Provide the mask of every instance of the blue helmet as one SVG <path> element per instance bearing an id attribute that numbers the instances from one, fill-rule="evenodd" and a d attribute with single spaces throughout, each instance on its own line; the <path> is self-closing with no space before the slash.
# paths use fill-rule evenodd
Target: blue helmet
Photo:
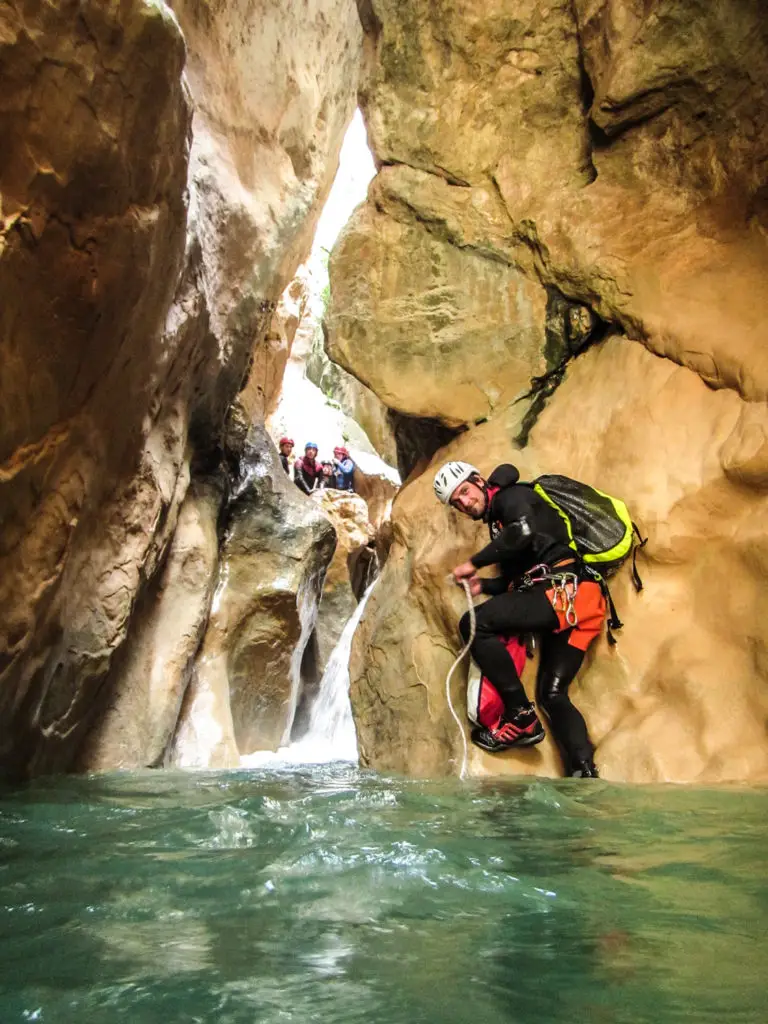
<path id="1" fill-rule="evenodd" d="M 305 451 L 310 448 L 315 448 L 313 449 L 318 450 L 318 446 L 315 442 L 309 441 L 305 444 L 304 449 Z"/>

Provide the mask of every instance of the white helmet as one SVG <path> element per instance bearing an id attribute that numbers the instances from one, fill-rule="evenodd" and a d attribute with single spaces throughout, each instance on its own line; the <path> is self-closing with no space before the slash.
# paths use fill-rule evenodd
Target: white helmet
<path id="1" fill-rule="evenodd" d="M 458 461 L 452 461 L 443 465 L 438 471 L 434 479 L 434 488 L 437 498 L 444 504 L 448 504 L 456 488 L 475 474 L 479 474 L 478 469 L 469 463 Z"/>

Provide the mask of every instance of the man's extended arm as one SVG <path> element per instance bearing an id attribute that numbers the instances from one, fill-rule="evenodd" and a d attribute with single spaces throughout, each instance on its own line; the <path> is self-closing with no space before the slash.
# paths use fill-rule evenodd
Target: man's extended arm
<path id="1" fill-rule="evenodd" d="M 311 490 L 305 477 L 301 463 L 297 461 L 294 466 L 294 481 L 303 492 L 308 495 Z"/>
<path id="2" fill-rule="evenodd" d="M 505 527 L 500 535 L 469 559 L 477 569 L 497 563 L 503 559 L 520 553 L 530 546 L 533 536 L 533 532 L 528 517 L 524 516 Z"/>

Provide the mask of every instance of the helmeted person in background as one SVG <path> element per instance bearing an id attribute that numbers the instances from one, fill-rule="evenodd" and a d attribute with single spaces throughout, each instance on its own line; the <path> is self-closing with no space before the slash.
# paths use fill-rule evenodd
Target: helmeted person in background
<path id="1" fill-rule="evenodd" d="M 342 446 L 337 446 L 334 450 L 334 466 L 336 478 L 336 489 L 354 492 L 354 477 L 355 463 L 351 458 L 348 449 Z"/>
<path id="2" fill-rule="evenodd" d="M 321 461 L 321 475 L 318 482 L 318 488 L 323 489 L 336 489 L 336 477 L 334 471 L 334 467 L 332 462 L 328 460 Z"/>
<path id="3" fill-rule="evenodd" d="M 305 444 L 304 456 L 296 461 L 294 467 L 294 480 L 296 484 L 305 494 L 309 494 L 317 487 L 321 473 L 321 468 L 317 460 L 318 449 L 316 444 L 310 441 Z"/>
<path id="4" fill-rule="evenodd" d="M 488 523 L 492 542 L 452 571 L 455 581 L 467 580 L 473 596 L 488 594 L 490 599 L 476 608 L 476 636 L 471 648 L 473 659 L 503 699 L 504 712 L 494 726 L 473 730 L 472 741 L 491 752 L 536 744 L 544 738 L 544 729 L 529 699 L 502 637 L 533 632 L 540 640 L 540 658 L 536 696 L 539 707 L 547 714 L 555 737 L 564 754 L 567 774 L 582 777 L 598 777 L 584 717 L 569 700 L 568 689 L 583 661 L 585 650 L 601 630 L 607 609 L 601 589 L 571 545 L 566 525 L 558 512 L 531 488 L 519 483 L 518 469 L 508 464 L 497 467 L 486 481 L 470 463 L 448 462 L 437 472 L 433 486 L 438 499 L 470 518 Z M 477 569 L 497 564 L 500 576 L 480 580 Z M 466 612 L 458 625 L 465 643 L 470 636 L 470 614 Z M 571 588 L 563 601 L 562 581 L 568 578 Z"/>
<path id="5" fill-rule="evenodd" d="M 293 454 L 294 442 L 291 438 L 284 436 L 279 440 L 279 451 L 281 463 L 286 474 L 291 475 L 291 469 L 293 461 Z"/>

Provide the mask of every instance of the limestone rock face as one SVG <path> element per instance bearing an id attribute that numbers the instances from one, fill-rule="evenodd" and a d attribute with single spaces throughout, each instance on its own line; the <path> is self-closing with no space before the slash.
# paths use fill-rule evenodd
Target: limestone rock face
<path id="1" fill-rule="evenodd" d="M 274 411 L 279 399 L 284 374 L 298 329 L 306 311 L 308 295 L 306 285 L 300 270 L 297 275 L 285 289 L 276 308 L 262 342 L 254 350 L 246 382 L 237 399 L 250 420 L 265 421 Z"/>
<path id="2" fill-rule="evenodd" d="M 438 417 L 455 424 L 486 417 L 497 406 L 506 404 L 523 390 L 532 376 L 544 372 L 544 292 L 508 263 L 459 246 L 425 229 L 411 211 L 385 206 L 385 192 L 374 182 L 369 200 L 356 212 L 339 242 L 332 261 L 332 296 L 328 351 L 332 358 L 353 372 L 391 408 L 415 416 Z"/>
<path id="3" fill-rule="evenodd" d="M 324 576 L 335 547 L 335 531 L 326 516 L 286 478 L 274 448 L 262 429 L 251 430 L 244 463 L 244 476 L 228 509 L 228 521 L 221 551 L 218 583 L 205 636 L 196 660 L 190 691 L 180 722 L 180 732 L 200 733 L 211 725 L 186 725 L 189 716 L 197 716 L 200 706 L 216 706 L 215 720 L 232 721 L 232 740 L 225 762 L 213 748 L 203 762 L 212 768 L 229 766 L 233 749 L 241 754 L 276 748 L 288 740 L 301 690 L 301 662 L 312 631 Z M 198 763 L 187 753 L 182 735 L 177 763 Z M 194 757 L 202 756 L 197 742 Z"/>
<path id="4" fill-rule="evenodd" d="M 426 774 L 457 770 L 461 759 L 461 739 L 445 705 L 445 676 L 460 645 L 455 627 L 466 606 L 464 593 L 444 580 L 451 568 L 487 542 L 488 529 L 436 504 L 431 494 L 432 473 L 445 458 L 466 459 L 487 473 L 499 462 L 513 460 L 526 480 L 544 472 L 564 472 L 626 498 L 649 541 L 638 562 L 646 589 L 636 595 L 626 568 L 610 584 L 624 626 L 613 649 L 604 637 L 594 643 L 571 693 L 587 720 L 603 776 L 633 782 L 768 780 L 768 749 L 764 726 L 768 703 L 765 680 L 768 633 L 762 616 L 768 498 L 764 485 L 748 487 L 729 479 L 735 449 L 750 463 L 753 457 L 752 430 L 766 430 L 768 411 L 745 403 L 729 389 L 712 393 L 693 372 L 654 356 L 635 343 L 616 336 L 575 361 L 555 399 L 537 423 L 527 449 L 511 452 L 508 437 L 515 429 L 514 412 L 475 429 L 438 454 L 430 469 L 402 490 L 393 508 L 393 547 L 355 638 L 351 665 L 353 701 L 363 762 L 377 767 Z M 560 774 L 558 752 L 549 740 L 530 751 L 491 756 L 471 747 L 471 770 L 477 774 L 502 772 Z M 463 716 L 465 667 L 454 674 L 453 702 Z M 530 697 L 535 695 L 535 667 L 530 662 L 523 677 Z M 600 402 L 590 399 L 591 381 L 601 381 Z"/>
<path id="5" fill-rule="evenodd" d="M 12 769 L 43 772 L 68 766 L 90 722 L 107 708 L 111 722 L 123 718 L 110 691 L 128 664 L 143 658 L 148 624 L 137 625 L 138 648 L 111 674 L 112 664 L 172 541 L 193 463 L 208 466 L 216 453 L 227 408 L 243 380 L 252 350 L 263 338 L 278 298 L 304 255 L 333 176 L 343 135 L 355 104 L 361 32 L 353 0 L 313 0 L 301 10 L 278 4 L 176 2 L 129 0 L 119 4 L 68 0 L 58 4 L 4 5 L 0 14 L 0 359 L 3 367 L 0 408 L 0 763 Z M 154 737 L 139 758 L 153 757 L 161 741 Z"/>
<path id="6" fill-rule="evenodd" d="M 221 481 L 197 479 L 190 485 L 179 513 L 176 529 L 163 568 L 139 601 L 132 619 L 129 637 L 107 680 L 110 705 L 90 734 L 78 758 L 78 765 L 87 771 L 108 768 L 134 768 L 162 764 L 173 736 L 194 658 L 205 631 L 218 566 L 218 545 L 217 522 L 223 498 Z"/>
<path id="7" fill-rule="evenodd" d="M 181 265 L 184 242 L 184 204 L 190 111 L 182 84 L 184 45 L 177 25 L 164 6 L 131 0 L 120 5 L 86 2 L 49 5 L 4 5 L 0 17 L 0 132 L 3 138 L 0 165 L 0 518 L 0 761 L 7 766 L 47 770 L 62 764 L 77 741 L 114 652 L 124 636 L 136 592 L 172 535 L 176 509 L 186 487 L 184 409 L 189 354 L 177 337 L 163 338 L 162 329 Z"/>
<path id="8" fill-rule="evenodd" d="M 397 371 L 411 366 L 428 375 L 427 356 L 409 361 L 406 352 L 433 351 L 448 400 L 435 395 L 428 413 L 448 421 L 485 414 L 459 400 L 477 382 L 476 368 L 495 319 L 497 345 L 515 336 L 516 360 L 537 348 L 537 333 L 523 309 L 498 316 L 499 288 L 490 300 L 487 333 L 456 329 L 465 306 L 452 297 L 457 293 L 470 302 L 489 275 L 472 269 L 479 256 L 514 265 L 550 289 L 587 304 L 656 351 L 690 367 L 716 386 L 732 386 L 749 398 L 766 398 L 766 356 L 761 341 L 768 315 L 763 166 L 768 150 L 766 127 L 768 42 L 759 0 L 703 11 L 695 0 L 667 0 L 651 13 L 633 3 L 581 2 L 574 5 L 503 0 L 456 5 L 373 0 L 373 27 L 368 37 L 370 65 L 363 98 L 373 149 L 386 166 L 372 187 L 370 200 L 347 232 L 334 262 L 331 353 L 393 406 L 412 411 L 412 385 L 397 387 Z M 450 320 L 435 333 L 436 320 L 417 303 L 418 296 L 431 293 L 430 282 L 438 290 L 432 301 Z M 451 343 L 448 355 L 435 343 L 441 336 Z"/>
<path id="9" fill-rule="evenodd" d="M 647 589 L 636 597 L 623 574 L 613 592 L 626 625 L 616 651 L 596 643 L 573 690 L 590 726 L 604 776 L 635 781 L 768 779 L 765 721 L 766 630 L 759 613 L 766 572 L 766 328 L 768 324 L 766 186 L 768 79 L 768 29 L 761 3 L 702 6 L 693 0 L 664 0 L 652 8 L 626 0 L 579 0 L 574 4 L 495 0 L 461 4 L 370 0 L 363 105 L 380 172 L 332 262 L 331 350 L 395 410 L 471 427 L 416 470 L 394 504 L 391 554 L 357 633 L 352 659 L 352 690 L 363 761 L 374 766 L 423 773 L 457 770 L 461 744 L 443 695 L 446 673 L 459 646 L 455 631 L 464 596 L 444 582 L 446 571 L 485 541 L 481 530 L 435 504 L 431 491 L 433 470 L 447 458 L 467 459 L 487 471 L 503 460 L 519 463 L 524 476 L 562 471 L 624 498 L 650 539 L 642 564 Z M 555 750 L 544 744 L 527 754 L 472 755 L 473 772 L 560 771 Z M 513 338 L 514 357 L 495 365 L 464 306 L 484 287 L 498 338 Z M 429 291 L 430 273 L 441 295 L 462 296 L 449 307 L 445 353 L 414 298 Z M 510 280 L 527 301 L 500 308 Z M 467 388 L 479 385 L 488 412 L 467 401 Z M 503 377 L 516 358 L 520 401 L 513 405 L 515 379 Z M 550 371 L 526 396 L 526 359 L 530 375 Z M 488 401 L 494 380 L 502 393 Z"/>
<path id="10" fill-rule="evenodd" d="M 323 393 L 336 402 L 348 417 L 361 426 L 376 452 L 390 465 L 397 465 L 397 453 L 394 435 L 387 406 L 371 390 L 329 358 L 325 350 L 326 331 L 320 322 L 312 338 L 311 347 L 305 362 L 305 374 Z"/>
<path id="11" fill-rule="evenodd" d="M 354 112 L 361 48 L 361 29 L 353 0 L 313 0 L 303 7 L 271 1 L 256 7 L 249 1 L 202 3 L 197 0 L 172 0 L 188 47 L 187 76 L 195 104 L 190 175 L 192 186 L 190 257 L 200 251 L 195 283 L 202 300 L 202 314 L 216 358 L 203 382 L 204 397 L 193 429 L 204 436 L 213 436 L 246 372 L 252 352 L 260 350 L 266 380 L 278 379 L 285 357 L 278 345 L 273 368 L 268 356 L 274 345 L 264 344 L 278 300 L 309 250 L 316 225 L 336 171 L 343 134 Z"/>
<path id="12" fill-rule="evenodd" d="M 330 654 L 337 642 L 346 623 L 358 603 L 350 582 L 350 570 L 361 550 L 368 544 L 373 532 L 368 521 L 368 506 L 363 498 L 351 493 L 330 489 L 313 493 L 313 498 L 331 522 L 336 532 L 337 542 L 335 551 L 326 573 L 316 627 L 318 650 L 318 674 L 322 674 Z"/>

